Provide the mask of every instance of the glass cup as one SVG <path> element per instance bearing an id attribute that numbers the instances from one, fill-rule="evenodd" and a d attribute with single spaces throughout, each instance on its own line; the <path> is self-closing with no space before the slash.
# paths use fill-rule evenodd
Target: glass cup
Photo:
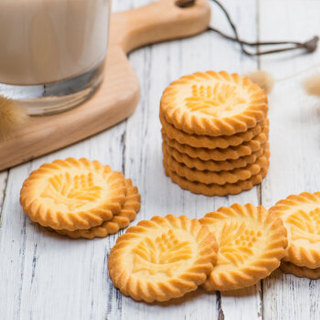
<path id="1" fill-rule="evenodd" d="M 97 89 L 102 81 L 107 47 L 111 6 L 111 0 L 0 0 L 0 95 L 13 99 L 27 108 L 28 115 L 39 115 L 57 113 L 75 107 L 90 97 Z"/>

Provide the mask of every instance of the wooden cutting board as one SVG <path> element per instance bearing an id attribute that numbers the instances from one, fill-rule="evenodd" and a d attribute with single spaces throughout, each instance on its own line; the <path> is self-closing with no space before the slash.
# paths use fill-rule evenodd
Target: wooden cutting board
<path id="1" fill-rule="evenodd" d="M 105 79 L 96 94 L 89 100 L 77 108 L 56 115 L 37 117 L 32 117 L 29 124 L 13 133 L 10 139 L 0 143 L 0 171 L 33 159 L 69 145 L 102 131 L 120 122 L 132 114 L 138 104 L 140 89 L 137 77 L 127 58 L 129 52 L 139 47 L 166 40 L 191 36 L 202 32 L 208 28 L 210 17 L 210 8 L 207 0 L 197 0 L 192 7 L 180 8 L 175 5 L 175 0 L 159 0 L 145 6 L 128 11 L 112 14 L 109 41 L 109 45 L 106 62 Z"/>

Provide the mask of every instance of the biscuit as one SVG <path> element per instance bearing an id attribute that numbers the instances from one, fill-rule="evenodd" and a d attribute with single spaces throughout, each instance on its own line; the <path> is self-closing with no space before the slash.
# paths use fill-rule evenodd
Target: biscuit
<path id="1" fill-rule="evenodd" d="M 109 166 L 105 166 L 97 161 L 90 161 L 84 158 L 77 160 L 73 158 L 69 158 L 65 160 L 55 160 L 54 162 L 44 164 L 37 170 L 33 171 L 23 184 L 20 195 L 20 201 L 25 213 L 29 216 L 32 221 L 36 222 L 45 227 L 49 227 L 56 230 L 63 230 L 73 231 L 79 229 L 88 229 L 94 226 L 101 225 L 104 221 L 112 219 L 113 215 L 119 212 L 125 200 L 125 195 L 126 191 L 124 178 L 121 172 L 113 172 Z"/>
<path id="2" fill-rule="evenodd" d="M 265 120 L 268 109 L 267 97 L 264 91 L 250 80 L 237 74 L 229 74 L 225 71 L 219 72 L 207 71 L 209 72 L 198 72 L 190 75 L 184 76 L 170 84 L 163 93 L 160 104 L 160 111 L 168 122 L 178 129 L 190 134 L 215 136 L 228 135 L 233 135 L 240 132 L 244 132 L 251 128 L 255 127 L 259 122 Z"/>
<path id="3" fill-rule="evenodd" d="M 269 211 L 282 219 L 288 232 L 288 246 L 287 255 L 284 260 L 292 263 L 300 267 L 306 267 L 311 269 L 320 268 L 320 192 L 312 193 L 305 192 L 298 195 L 291 195 L 285 199 L 278 202 Z"/>
<path id="4" fill-rule="evenodd" d="M 320 279 L 320 268 L 312 269 L 311 269 L 304 267 L 299 267 L 289 262 L 283 261 L 282 260 L 280 267 L 281 271 L 284 273 L 288 274 L 292 274 L 298 277 L 308 278 L 314 280 Z"/>
<path id="5" fill-rule="evenodd" d="M 199 220 L 203 224 L 209 227 L 209 230 L 215 235 L 219 246 L 217 263 L 203 286 L 206 290 L 217 290 L 222 291 L 238 289 L 254 285 L 261 279 L 265 278 L 273 271 L 279 267 L 281 259 L 285 256 L 287 244 L 286 230 L 281 219 L 273 217 L 263 206 L 256 207 L 251 204 L 241 205 L 236 203 L 229 207 L 221 207 L 215 212 L 208 213 L 205 217 Z"/>
<path id="6" fill-rule="evenodd" d="M 251 140 L 255 137 L 262 132 L 263 128 L 269 126 L 269 120 L 267 119 L 264 120 L 256 126 L 252 128 L 247 131 L 230 136 L 225 136 L 213 137 L 202 135 L 193 135 L 185 133 L 182 131 L 177 129 L 172 125 L 167 122 L 160 113 L 160 118 L 165 134 L 171 139 L 175 139 L 179 143 L 188 145 L 195 148 L 203 148 L 214 149 L 219 148 L 223 149 L 227 148 L 231 146 L 236 146 Z"/>
<path id="7" fill-rule="evenodd" d="M 244 168 L 235 169 L 231 171 L 227 171 L 213 172 L 206 170 L 207 171 L 202 171 L 194 169 L 191 169 L 176 161 L 167 153 L 164 148 L 163 153 L 163 160 L 170 169 L 175 172 L 180 176 L 190 181 L 194 181 L 199 182 L 206 184 L 213 184 L 223 185 L 227 183 L 237 183 L 238 181 L 247 180 L 256 175 L 263 169 L 261 168 L 267 168 L 269 165 L 269 159 L 265 156 L 260 157 L 255 164 L 250 164 Z"/>
<path id="8" fill-rule="evenodd" d="M 140 195 L 138 191 L 137 187 L 132 186 L 132 182 L 130 178 L 125 180 L 126 189 L 127 189 L 125 201 L 119 213 L 114 215 L 112 219 L 104 222 L 99 226 L 86 230 L 66 231 L 68 230 L 56 230 L 57 233 L 68 236 L 74 239 L 81 238 L 92 239 L 97 237 L 102 238 L 108 236 L 108 235 L 117 233 L 121 229 L 126 228 L 135 218 L 137 213 L 140 209 Z"/>
<path id="9" fill-rule="evenodd" d="M 237 183 L 233 184 L 228 183 L 224 185 L 212 184 L 205 184 L 198 182 L 193 182 L 181 177 L 167 166 L 164 162 L 165 171 L 166 175 L 170 177 L 173 182 L 177 184 L 183 189 L 188 190 L 196 194 L 201 194 L 209 196 L 222 196 L 239 194 L 243 191 L 249 190 L 253 188 L 257 184 L 261 183 L 262 179 L 266 176 L 268 172 L 268 168 L 263 168 L 260 173 L 256 175 L 251 177 L 250 179 L 241 181 Z"/>
<path id="10" fill-rule="evenodd" d="M 218 161 L 233 160 L 239 159 L 241 157 L 248 156 L 262 148 L 262 145 L 266 143 L 268 139 L 268 128 L 266 127 L 263 132 L 256 137 L 252 140 L 244 143 L 238 146 L 221 149 L 194 148 L 187 145 L 180 144 L 175 140 L 167 137 L 162 129 L 162 133 L 163 141 L 169 146 L 175 149 L 181 153 L 186 154 L 192 158 L 197 158 L 205 161 L 212 160 Z"/>
<path id="11" fill-rule="evenodd" d="M 216 260 L 217 245 L 213 235 L 209 231 L 207 227 L 201 225 L 198 220 L 188 218 L 184 216 L 178 217 L 169 214 L 165 217 L 154 217 L 150 220 L 140 221 L 137 226 L 131 227 L 121 236 L 117 240 L 116 244 L 111 250 L 108 262 L 109 274 L 115 287 L 119 288 L 124 295 L 129 296 L 138 301 L 142 300 L 150 303 L 156 301 L 165 301 L 182 296 L 188 292 L 196 290 L 199 285 L 205 282 L 209 273 L 213 270 L 213 266 Z"/>
<path id="12" fill-rule="evenodd" d="M 259 150 L 254 152 L 250 155 L 238 158 L 239 159 L 233 160 L 220 161 L 208 160 L 206 161 L 195 158 L 191 158 L 186 154 L 181 153 L 175 149 L 170 147 L 163 142 L 163 149 L 165 149 L 168 154 L 178 162 L 192 169 L 203 170 L 201 171 L 207 170 L 216 172 L 223 171 L 231 170 L 245 167 L 249 164 L 256 163 L 257 159 L 263 156 L 270 157 L 269 144 L 267 143 L 263 144 Z"/>

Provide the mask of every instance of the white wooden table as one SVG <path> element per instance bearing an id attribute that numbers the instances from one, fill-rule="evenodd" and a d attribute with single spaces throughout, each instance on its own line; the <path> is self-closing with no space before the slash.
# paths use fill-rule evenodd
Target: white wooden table
<path id="1" fill-rule="evenodd" d="M 24 215 L 19 204 L 19 193 L 22 183 L 29 173 L 45 162 L 68 157 L 87 157 L 111 165 L 113 169 L 120 170 L 133 179 L 142 194 L 142 208 L 134 224 L 143 219 L 170 213 L 199 218 L 223 205 L 229 205 L 233 202 L 262 204 L 268 208 L 278 200 L 292 193 L 320 191 L 320 100 L 306 96 L 299 83 L 309 72 L 289 80 L 278 82 L 270 97 L 270 126 L 271 164 L 269 173 L 262 186 L 236 196 L 224 197 L 211 197 L 199 196 L 182 190 L 164 175 L 162 164 L 160 124 L 158 119 L 159 101 L 162 91 L 168 83 L 184 74 L 211 69 L 243 73 L 260 68 L 272 73 L 276 78 L 282 78 L 320 62 L 320 50 L 313 54 L 287 53 L 255 59 L 247 57 L 240 53 L 238 46 L 213 33 L 208 32 L 194 38 L 155 45 L 131 53 L 130 60 L 136 70 L 141 83 L 141 101 L 134 115 L 126 121 L 103 133 L 65 149 L 25 164 L 0 174 L 0 320 L 15 320 L 114 319 L 164 319 L 168 320 L 189 319 L 303 319 L 320 319 L 320 281 L 301 279 L 276 271 L 267 279 L 255 286 L 236 293 L 227 294 L 198 292 L 190 294 L 185 298 L 165 305 L 147 305 L 123 296 L 113 286 L 108 276 L 107 265 L 108 255 L 118 236 L 111 236 L 105 239 L 87 240 L 68 240 L 43 231 Z M 305 40 L 320 32 L 320 0 L 224 0 L 226 5 L 239 26 L 240 35 L 246 39 L 280 40 L 285 39 Z M 119 0 L 114 3 L 114 10 L 125 10 L 145 4 L 151 0 Z M 213 23 L 228 31 L 221 15 L 213 10 Z"/>

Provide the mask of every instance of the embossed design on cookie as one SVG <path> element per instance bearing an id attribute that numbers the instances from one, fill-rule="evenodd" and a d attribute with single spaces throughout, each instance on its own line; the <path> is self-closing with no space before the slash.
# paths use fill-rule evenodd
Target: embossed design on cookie
<path id="1" fill-rule="evenodd" d="M 219 265 L 225 265 L 232 264 L 238 267 L 246 261 L 250 256 L 254 254 L 254 250 L 252 248 L 258 240 L 259 237 L 261 237 L 262 233 L 260 230 L 255 230 L 249 226 L 244 222 L 233 221 L 225 224 L 221 233 L 220 244 L 221 249 L 220 249 L 218 257 L 218 261 Z"/>
<path id="2" fill-rule="evenodd" d="M 156 216 L 149 220 L 140 221 L 136 226 L 129 228 L 125 234 L 119 237 L 116 244 L 111 250 L 108 262 L 109 273 L 115 287 L 119 288 L 123 294 L 129 296 L 138 301 L 143 300 L 147 302 L 164 301 L 180 297 L 189 292 L 193 291 L 207 279 L 207 275 L 212 271 L 217 258 L 217 245 L 214 235 L 210 233 L 208 228 L 201 225 L 197 219 L 190 219 L 184 216 L 177 217 L 172 215 L 162 217 Z"/>
<path id="3" fill-rule="evenodd" d="M 320 268 L 320 192 L 312 193 L 304 192 L 298 195 L 289 195 L 286 199 L 278 201 L 269 211 L 276 216 L 280 217 L 283 221 L 288 231 L 288 246 L 287 255 L 284 259 L 299 267 L 306 267 L 310 269 Z"/>
<path id="4" fill-rule="evenodd" d="M 133 186 L 131 179 L 125 179 L 126 194 L 125 201 L 119 213 L 115 214 L 111 219 L 104 222 L 100 226 L 93 227 L 87 230 L 77 230 L 73 231 L 61 230 L 56 230 L 59 234 L 66 235 L 71 238 L 76 239 L 78 238 L 93 239 L 97 237 L 101 238 L 106 237 L 111 234 L 115 234 L 121 229 L 126 228 L 136 217 L 137 212 L 139 212 L 141 204 L 140 203 L 141 197 L 136 186 Z"/>
<path id="5" fill-rule="evenodd" d="M 261 206 L 256 207 L 251 204 L 241 205 L 236 203 L 229 207 L 221 207 L 215 212 L 208 213 L 204 218 L 200 219 L 201 223 L 209 227 L 209 230 L 216 235 L 217 241 L 219 246 L 217 263 L 207 280 L 203 285 L 206 290 L 234 290 L 253 285 L 262 279 L 268 276 L 271 272 L 279 267 L 281 259 L 285 256 L 287 244 L 286 231 L 281 219 L 277 219 L 268 214 L 267 210 Z"/>
<path id="6" fill-rule="evenodd" d="M 213 136 L 230 136 L 247 130 L 254 127 L 266 118 L 268 110 L 267 98 L 264 91 L 257 85 L 252 82 L 247 78 L 240 77 L 238 74 L 229 74 L 225 71 L 219 72 L 207 71 L 209 72 L 198 72 L 190 75 L 184 76 L 170 84 L 163 93 L 160 104 L 160 112 L 168 123 L 172 124 L 177 129 L 189 134 Z"/>
<path id="7" fill-rule="evenodd" d="M 161 235 L 154 240 L 148 237 L 139 243 L 137 247 L 133 251 L 136 253 L 133 272 L 145 271 L 150 274 L 153 275 L 159 272 L 167 274 L 169 277 L 173 276 L 175 270 L 180 268 L 182 263 L 183 265 L 187 259 L 191 259 L 193 255 L 191 244 L 187 241 L 179 241 L 175 235 L 173 230 L 169 230 L 168 232 Z"/>
<path id="8" fill-rule="evenodd" d="M 126 193 L 125 180 L 122 173 L 114 171 L 108 166 L 103 165 L 97 161 L 90 161 L 85 158 L 78 159 L 70 158 L 64 160 L 56 160 L 51 163 L 45 163 L 38 169 L 32 172 L 29 177 L 25 180 L 20 193 L 20 201 L 25 213 L 29 216 L 31 220 L 40 224 L 45 227 L 49 227 L 56 230 L 65 230 L 72 231 L 86 229 L 100 225 L 105 221 L 111 219 L 113 215 L 119 212 L 125 200 Z"/>
<path id="9" fill-rule="evenodd" d="M 192 112 L 199 112 L 206 115 L 216 117 L 228 111 L 231 111 L 233 106 L 236 105 L 239 107 L 248 103 L 248 100 L 243 98 L 235 85 L 232 85 L 218 82 L 212 85 L 205 85 L 207 86 L 196 84 L 192 85 L 192 96 L 185 98 L 186 107 Z"/>
<path id="10" fill-rule="evenodd" d="M 54 203 L 59 204 L 65 205 L 69 210 L 73 210 L 78 209 L 89 201 L 96 201 L 101 198 L 102 187 L 94 185 L 93 173 L 72 176 L 67 171 L 66 173 L 58 174 L 53 176 L 48 180 L 48 184 L 44 190 L 40 195 L 43 198 L 47 198 L 52 199 Z"/>
<path id="11" fill-rule="evenodd" d="M 317 208 L 307 213 L 302 210 L 298 210 L 287 218 L 286 222 L 290 224 L 291 232 L 291 239 L 293 240 L 304 239 L 309 241 L 312 243 L 320 241 L 320 209 Z"/>

